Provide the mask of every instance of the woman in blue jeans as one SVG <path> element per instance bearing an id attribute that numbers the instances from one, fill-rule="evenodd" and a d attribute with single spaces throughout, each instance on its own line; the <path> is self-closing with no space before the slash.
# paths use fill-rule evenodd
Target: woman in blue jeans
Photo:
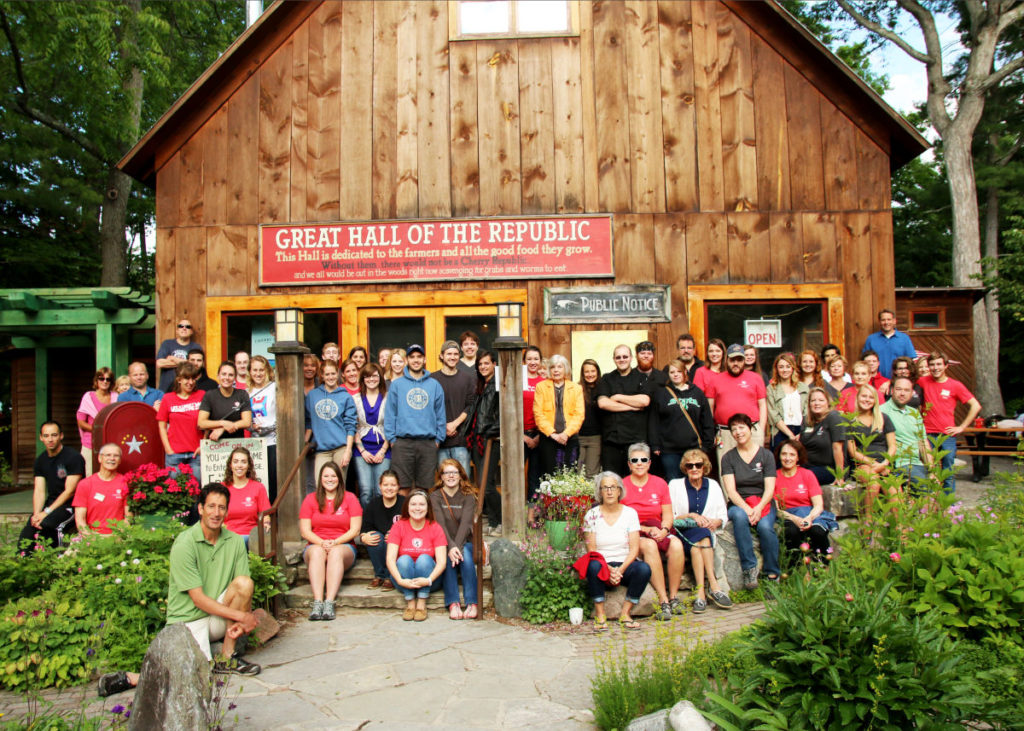
<path id="1" fill-rule="evenodd" d="M 448 546 L 443 582 L 445 604 L 449 609 L 450 620 L 476 619 L 479 612 L 477 593 L 477 576 L 473 553 L 473 529 L 477 504 L 476 487 L 468 478 L 461 465 L 456 459 L 449 458 L 442 460 L 435 477 L 435 485 L 430 495 L 430 500 L 434 515 L 444 532 Z M 462 578 L 465 612 L 459 601 L 459 577 Z"/>
<path id="2" fill-rule="evenodd" d="M 447 544 L 443 530 L 435 520 L 432 508 L 425 491 L 416 489 L 410 493 L 403 507 L 401 517 L 387 535 L 387 556 L 386 563 L 394 583 L 403 594 L 408 603 L 402 617 L 406 621 L 423 621 L 427 619 L 426 604 L 432 585 L 444 572 L 447 549 Z"/>
<path id="3" fill-rule="evenodd" d="M 742 571 L 745 589 L 757 588 L 759 571 L 750 528 L 755 528 L 759 537 L 764 574 L 769 581 L 778 582 L 781 572 L 779 565 L 779 541 L 775 530 L 776 512 L 773 501 L 777 469 L 773 454 L 751 440 L 753 423 L 748 414 L 738 413 L 729 418 L 728 426 L 737 446 L 723 455 L 721 463 L 722 484 L 729 504 L 728 516 L 733 528 Z"/>
<path id="4" fill-rule="evenodd" d="M 355 439 L 355 446 L 357 453 L 354 459 L 358 478 L 360 501 L 365 511 L 371 500 L 379 494 L 378 488 L 381 476 L 390 468 L 390 445 L 383 433 L 383 418 L 387 387 L 382 369 L 375 363 L 363 365 L 360 377 L 360 393 L 354 398 L 357 414 L 357 423 Z"/>

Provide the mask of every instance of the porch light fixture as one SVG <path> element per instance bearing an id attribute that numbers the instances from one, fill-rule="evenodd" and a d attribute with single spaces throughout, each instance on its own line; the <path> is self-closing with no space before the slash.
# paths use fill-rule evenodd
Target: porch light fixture
<path id="1" fill-rule="evenodd" d="M 495 347 L 521 347 L 526 344 L 523 338 L 523 324 L 522 319 L 523 304 L 519 302 L 502 302 L 497 304 L 497 336 L 494 342 Z"/>
<path id="2" fill-rule="evenodd" d="M 287 308 L 274 310 L 275 326 L 275 345 L 293 345 L 302 343 L 304 339 L 304 311 L 297 308 Z"/>

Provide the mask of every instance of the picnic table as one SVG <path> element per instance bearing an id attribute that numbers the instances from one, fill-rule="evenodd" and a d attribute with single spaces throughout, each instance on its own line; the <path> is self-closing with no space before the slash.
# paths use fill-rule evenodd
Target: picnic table
<path id="1" fill-rule="evenodd" d="M 1024 431 L 1024 425 L 1019 426 L 967 427 L 958 439 L 958 456 L 968 456 L 972 457 L 973 481 L 977 482 L 990 474 L 990 458 L 995 455 L 1020 459 L 1024 456 L 1021 436 Z"/>

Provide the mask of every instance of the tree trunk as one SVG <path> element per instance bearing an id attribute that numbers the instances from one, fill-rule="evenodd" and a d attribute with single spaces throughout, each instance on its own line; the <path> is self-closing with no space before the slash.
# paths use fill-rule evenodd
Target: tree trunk
<path id="1" fill-rule="evenodd" d="M 985 193 L 984 253 L 986 258 L 997 262 L 999 237 L 999 209 L 1000 205 L 999 188 L 989 187 Z M 1000 319 L 998 297 L 994 291 L 989 291 L 975 311 L 975 322 L 984 317 L 988 328 L 989 346 L 995 355 L 995 364 L 998 369 L 998 355 L 1000 347 Z M 995 413 L 1003 415 L 1005 408 L 998 382 L 998 370 L 994 379 L 985 377 L 982 371 L 976 369 L 977 375 L 976 395 L 984 407 L 984 414 Z M 974 342 L 977 348 L 977 336 Z M 996 149 L 993 143 L 992 150 Z"/>

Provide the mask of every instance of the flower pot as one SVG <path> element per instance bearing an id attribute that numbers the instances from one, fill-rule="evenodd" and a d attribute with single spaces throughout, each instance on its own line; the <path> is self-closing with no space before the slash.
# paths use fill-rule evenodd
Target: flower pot
<path id="1" fill-rule="evenodd" d="M 574 541 L 573 531 L 568 521 L 552 521 L 550 520 L 545 522 L 545 528 L 549 544 L 554 550 L 566 550 Z"/>
<path id="2" fill-rule="evenodd" d="M 160 529 L 167 529 L 177 531 L 183 526 L 174 513 L 157 513 L 155 514 L 149 514 L 137 515 L 134 519 L 138 524 L 147 529 L 155 528 Z"/>

